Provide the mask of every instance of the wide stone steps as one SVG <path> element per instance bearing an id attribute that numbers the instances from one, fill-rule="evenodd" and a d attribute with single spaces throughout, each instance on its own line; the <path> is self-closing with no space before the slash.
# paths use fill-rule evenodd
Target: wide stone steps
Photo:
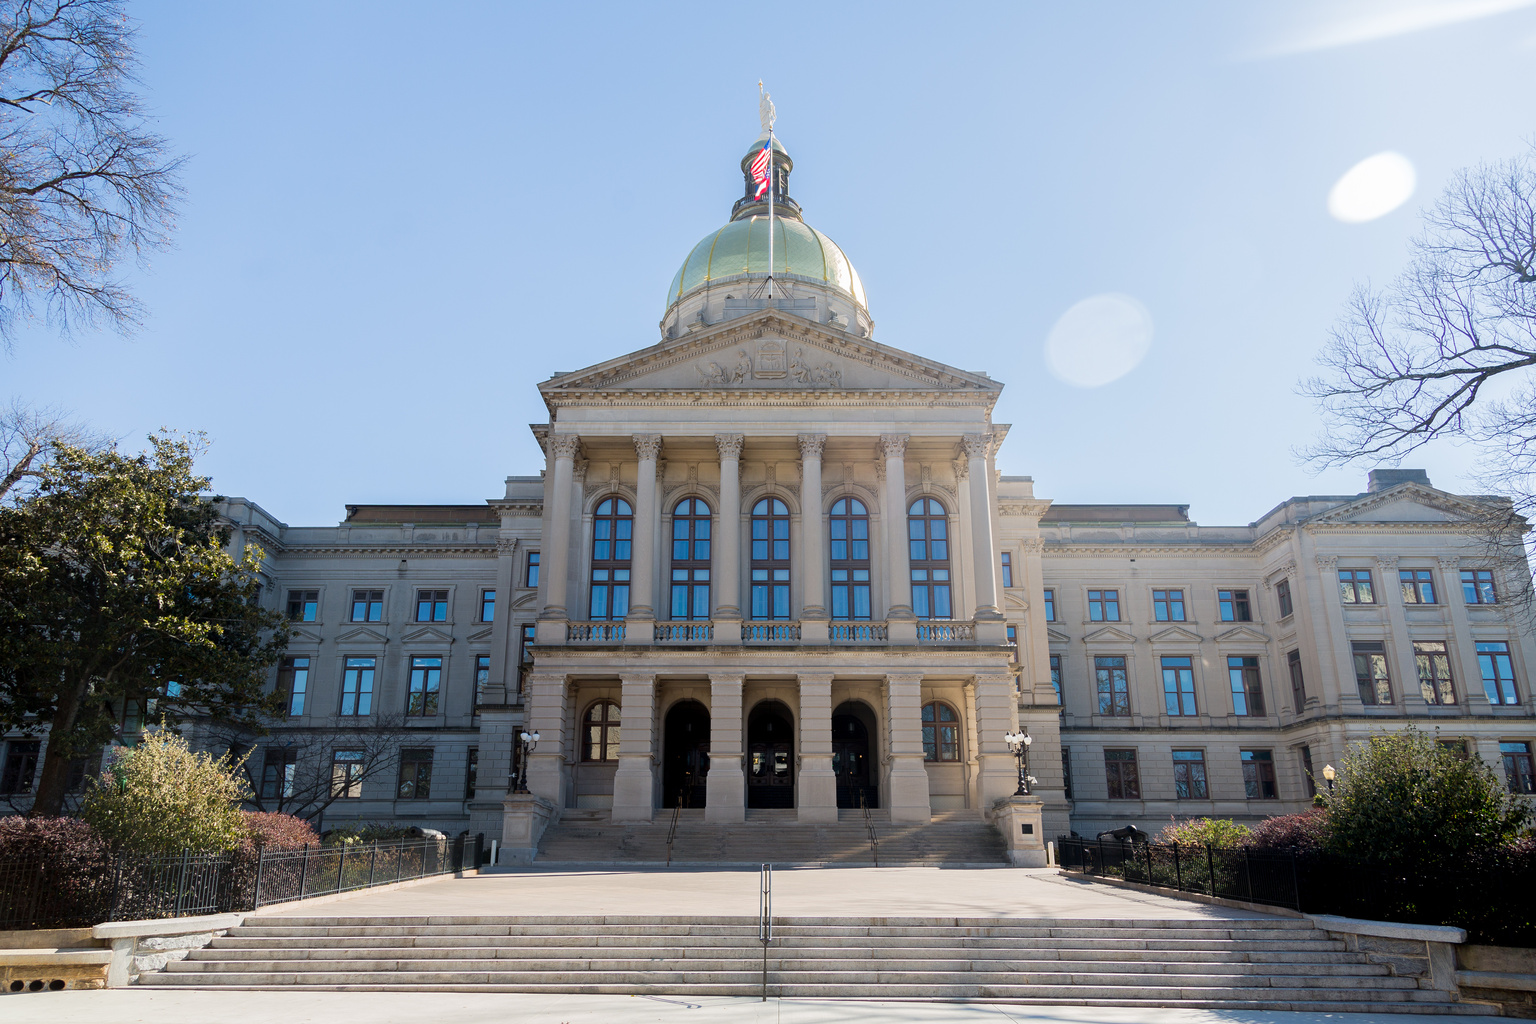
<path id="1" fill-rule="evenodd" d="M 1473 1012 L 1412 978 L 1396 976 L 1301 920 L 1161 921 L 780 918 L 768 951 L 768 994 L 777 996 L 909 999 L 974 999 L 1040 1004 L 1200 1007 L 1240 1010 L 1295 1009 L 1313 1012 Z M 141 985 L 256 989 L 471 991 L 758 996 L 762 993 L 763 952 L 755 918 L 494 917 L 274 918 L 256 918 L 157 974 L 142 975 Z"/>
<path id="2" fill-rule="evenodd" d="M 702 810 L 684 810 L 678 820 L 670 857 L 673 864 L 747 863 L 871 865 L 876 861 L 863 816 L 844 812 L 837 823 L 800 823 L 792 811 L 749 811 L 746 822 L 726 824 L 704 822 Z M 659 811 L 652 822 L 611 822 L 606 811 L 568 811 L 541 836 L 537 864 L 624 864 L 665 863 L 668 859 L 667 837 L 672 830 L 671 812 Z M 925 823 L 891 823 L 886 812 L 872 812 L 880 864 L 890 866 L 994 865 L 1006 862 L 1005 843 L 994 827 L 969 812 L 941 812 Z"/>

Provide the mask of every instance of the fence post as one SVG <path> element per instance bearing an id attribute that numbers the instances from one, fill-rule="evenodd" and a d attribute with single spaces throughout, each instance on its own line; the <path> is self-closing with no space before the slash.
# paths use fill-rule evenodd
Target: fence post
<path id="1" fill-rule="evenodd" d="M 1207 850 L 1209 894 L 1214 897 L 1217 896 L 1215 885 L 1214 860 L 1213 847 L 1207 842 Z"/>
<path id="2" fill-rule="evenodd" d="M 251 910 L 254 911 L 260 908 L 261 904 L 260 900 L 263 878 L 265 849 L 263 844 L 258 846 L 258 856 L 256 870 L 254 892 Z"/>
<path id="3" fill-rule="evenodd" d="M 1183 891 L 1181 868 L 1177 841 L 1172 843 L 1173 856 L 1176 880 L 1176 887 L 1178 891 Z"/>
<path id="4" fill-rule="evenodd" d="M 1243 847 L 1244 859 L 1244 863 L 1247 885 L 1248 901 L 1253 903 L 1253 880 L 1252 865 L 1248 847 Z"/>
<path id="5" fill-rule="evenodd" d="M 403 858 L 404 840 L 399 840 L 394 843 L 396 856 L 396 875 L 394 881 L 396 882 L 400 881 L 403 870 Z"/>
<path id="6" fill-rule="evenodd" d="M 298 893 L 298 898 L 303 898 L 305 892 L 310 851 L 310 844 L 306 843 L 303 849 L 303 855 L 301 867 L 301 878 Z"/>
<path id="7" fill-rule="evenodd" d="M 108 922 L 117 920 L 118 903 L 123 869 L 123 854 L 118 852 L 114 861 L 113 879 L 107 918 Z"/>
<path id="8" fill-rule="evenodd" d="M 1148 885 L 1155 885 L 1152 868 L 1153 864 L 1152 860 L 1151 843 L 1143 843 L 1146 860 L 1146 880 Z"/>
<path id="9" fill-rule="evenodd" d="M 1289 852 L 1289 856 L 1293 883 L 1293 904 L 1294 908 L 1300 912 L 1301 908 L 1299 878 L 1297 867 L 1297 858 L 1294 849 Z"/>
<path id="10" fill-rule="evenodd" d="M 340 843 L 340 852 L 338 860 L 338 871 L 336 889 L 337 893 L 343 891 L 344 887 L 344 869 L 347 847 L 347 843 Z"/>
<path id="11" fill-rule="evenodd" d="M 368 887 L 370 888 L 374 886 L 377 855 L 377 843 L 371 844 L 369 875 Z"/>
<path id="12" fill-rule="evenodd" d="M 190 850 L 184 848 L 179 865 L 176 895 L 173 903 L 174 915 L 180 917 L 183 908 L 186 895 L 186 879 Z"/>
<path id="13" fill-rule="evenodd" d="M 1103 874 L 1105 865 L 1104 854 L 1104 849 L 1102 837 L 1097 837 L 1098 855 L 1097 864 L 1099 869 L 1098 873 Z"/>

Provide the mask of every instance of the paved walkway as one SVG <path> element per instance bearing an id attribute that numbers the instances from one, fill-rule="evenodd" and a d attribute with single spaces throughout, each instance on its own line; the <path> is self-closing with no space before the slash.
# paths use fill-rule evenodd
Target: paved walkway
<path id="1" fill-rule="evenodd" d="M 1056 869 L 1026 870 L 1011 868 L 952 869 L 913 867 L 779 870 L 773 873 L 773 913 L 779 917 L 906 917 L 917 916 L 1130 919 L 1240 919 L 1266 916 L 1063 877 Z M 392 916 L 757 916 L 760 878 L 756 871 L 676 870 L 645 871 L 560 871 L 487 874 L 439 881 L 387 892 L 363 893 L 325 904 L 273 908 L 262 916 L 337 917 Z"/>
<path id="2" fill-rule="evenodd" d="M 447 993 L 174 991 L 129 989 L 0 996 L 0 1018 L 10 1024 L 335 1024 L 693 1024 L 1388 1024 L 1425 1024 L 1433 1018 L 1422 1015 L 1221 1011 L 1179 1009 L 1109 1008 L 771 999 L 764 1003 L 753 999 Z M 1457 1017 L 1469 1024 L 1493 1024 L 1506 1018 Z"/>

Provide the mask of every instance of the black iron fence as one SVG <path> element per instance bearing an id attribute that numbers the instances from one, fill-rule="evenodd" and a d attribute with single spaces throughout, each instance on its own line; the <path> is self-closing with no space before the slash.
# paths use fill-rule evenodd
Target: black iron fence
<path id="1" fill-rule="evenodd" d="M 1210 846 L 1141 843 L 1124 840 L 1092 840 L 1063 837 L 1056 842 L 1060 867 L 1090 876 L 1108 877 L 1181 891 L 1260 904 L 1302 909 L 1297 857 L 1293 853 L 1214 848 Z"/>
<path id="2" fill-rule="evenodd" d="M 483 862 L 483 836 L 462 834 L 455 839 L 427 837 L 379 843 L 308 847 L 297 850 L 257 850 L 215 854 L 60 856 L 19 857 L 0 861 L 0 930 L 83 927 L 109 921 L 152 919 L 251 910 L 267 905 L 357 890 L 477 867 Z"/>

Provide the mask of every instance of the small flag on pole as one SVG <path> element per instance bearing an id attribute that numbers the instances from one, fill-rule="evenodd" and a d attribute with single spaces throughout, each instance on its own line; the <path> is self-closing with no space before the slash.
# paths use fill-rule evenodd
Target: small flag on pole
<path id="1" fill-rule="evenodd" d="M 770 176 L 769 169 L 771 153 L 771 139 L 754 159 L 750 167 L 750 172 L 757 188 L 754 198 L 760 200 L 770 187 Z"/>

